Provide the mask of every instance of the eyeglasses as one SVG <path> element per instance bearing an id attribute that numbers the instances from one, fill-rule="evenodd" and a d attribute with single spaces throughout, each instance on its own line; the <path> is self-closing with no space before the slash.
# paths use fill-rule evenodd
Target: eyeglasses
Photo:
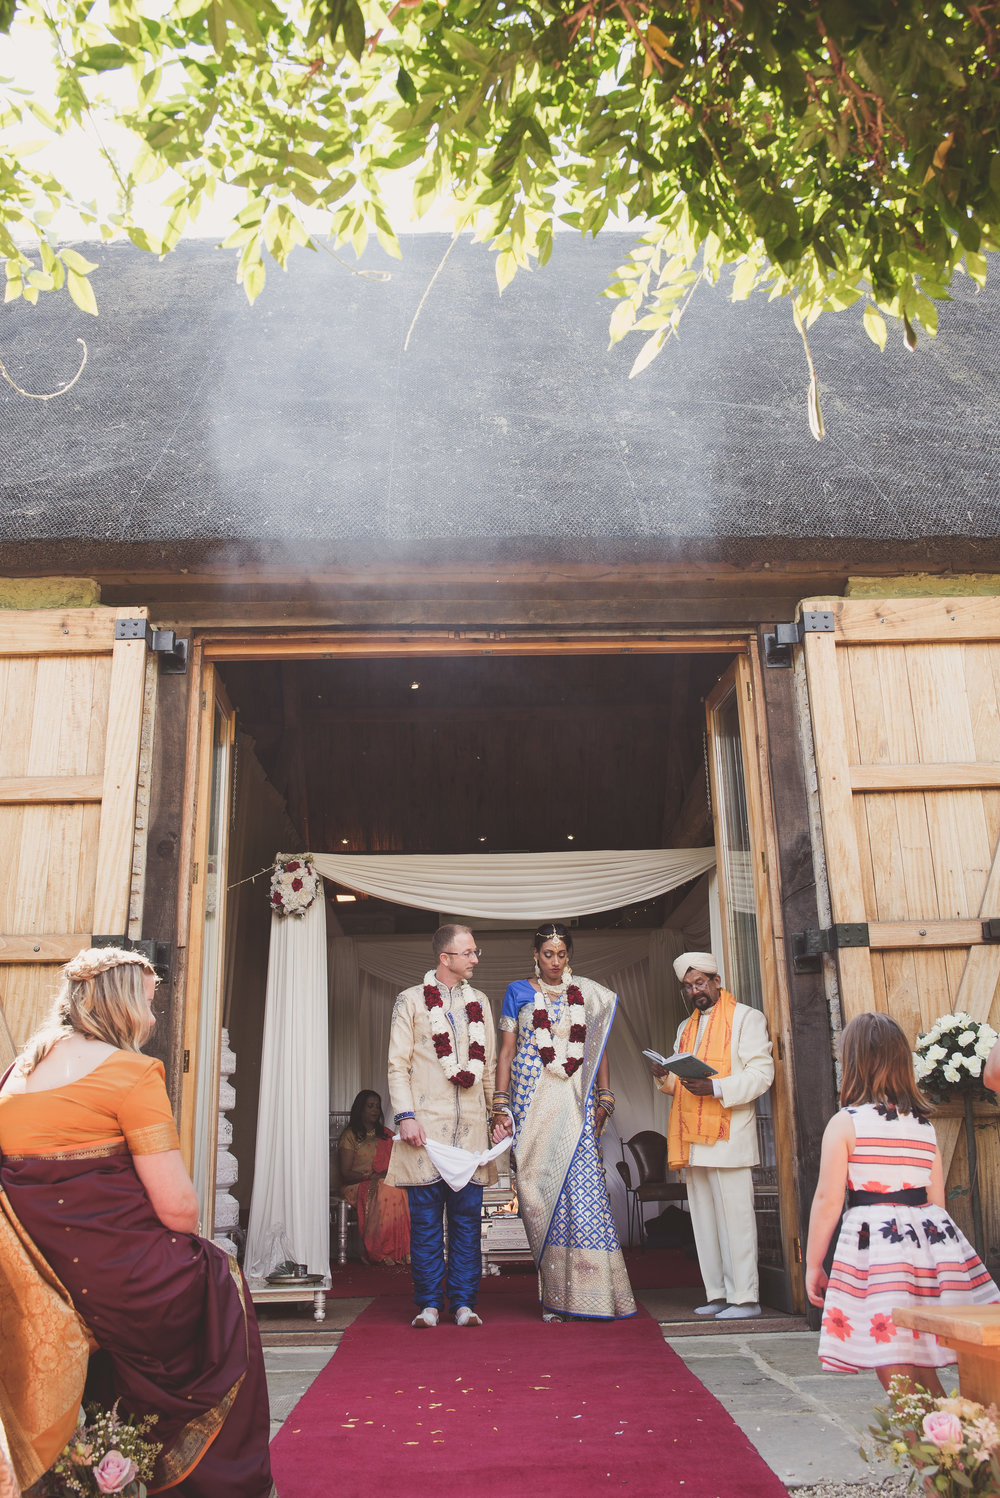
<path id="1" fill-rule="evenodd" d="M 452 955 L 465 958 L 475 957 L 477 959 L 481 957 L 482 953 L 482 948 L 476 948 L 461 952 L 453 951 L 444 951 L 441 955 Z"/>

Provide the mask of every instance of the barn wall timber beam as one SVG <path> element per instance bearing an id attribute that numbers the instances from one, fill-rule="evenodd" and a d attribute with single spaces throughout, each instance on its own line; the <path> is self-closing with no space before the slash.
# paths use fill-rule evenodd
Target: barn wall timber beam
<path id="1" fill-rule="evenodd" d="M 38 934 L 0 934 L 0 964 L 62 964 L 74 957 L 81 949 L 91 943 L 91 933 L 42 933 Z"/>
<path id="2" fill-rule="evenodd" d="M 835 614 L 837 643 L 851 645 L 965 642 L 995 637 L 1000 631 L 1000 596 L 976 596 L 972 597 L 948 597 L 863 600 L 809 599 L 802 602 L 802 611 L 829 610 Z"/>
<path id="3" fill-rule="evenodd" d="M 1000 787 L 1000 763 L 994 762 L 878 765 L 852 766 L 850 772 L 852 790 L 856 792 L 876 792 L 941 790 L 948 791 L 963 788 Z"/>
<path id="4" fill-rule="evenodd" d="M 81 775 L 77 776 L 54 776 L 0 777 L 0 804 L 43 804 L 93 802 L 101 802 L 103 791 L 103 775 Z"/>
<path id="5" fill-rule="evenodd" d="M 728 631 L 714 633 L 643 636 L 570 636 L 555 634 L 542 638 L 520 639 L 512 636 L 467 638 L 433 633 L 400 636 L 384 635 L 351 636 L 334 634 L 314 635 L 290 633 L 219 636 L 209 636 L 204 641 L 205 658 L 212 661 L 333 659 L 340 657 L 386 658 L 413 656 L 516 656 L 582 654 L 659 654 L 673 650 L 702 653 L 735 653 L 747 650 L 746 636 Z"/>
<path id="6" fill-rule="evenodd" d="M 285 625 L 318 628 L 521 627 L 571 628 L 597 626 L 646 627 L 756 627 L 763 619 L 791 616 L 798 602 L 796 594 L 769 594 L 763 599 L 743 595 L 734 588 L 724 596 L 681 597 L 662 595 L 646 598 L 623 592 L 604 599 L 597 597 L 544 598 L 479 597 L 413 598 L 403 594 L 376 598 L 255 603 L 232 600 L 147 600 L 159 626 L 181 633 L 191 628 L 225 628 L 240 624 L 248 628 L 279 628 Z"/>
<path id="7" fill-rule="evenodd" d="M 870 949 L 895 950 L 962 948 L 984 944 L 982 919 L 960 920 L 881 922 L 868 924 Z"/>

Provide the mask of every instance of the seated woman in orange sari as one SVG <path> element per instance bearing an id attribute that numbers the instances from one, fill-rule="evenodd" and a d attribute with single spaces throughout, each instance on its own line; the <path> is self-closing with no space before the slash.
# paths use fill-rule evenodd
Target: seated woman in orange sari
<path id="1" fill-rule="evenodd" d="M 365 1262 L 372 1264 L 409 1264 L 409 1207 L 406 1190 L 386 1184 L 385 1178 L 392 1146 L 392 1133 L 385 1128 L 380 1095 L 372 1090 L 362 1090 L 352 1104 L 349 1122 L 342 1132 L 338 1143 L 341 1178 L 340 1196 L 357 1207 Z"/>
<path id="2" fill-rule="evenodd" d="M 268 1452 L 269 1412 L 260 1341 L 249 1295 L 235 1259 L 198 1235 L 198 1200 L 182 1161 L 161 1063 L 140 1053 L 153 1028 L 154 971 L 139 953 L 91 948 L 67 963 L 51 1017 L 0 1081 L 0 1408 L 18 1480 L 25 1488 L 55 1461 L 74 1430 L 82 1395 L 107 1409 L 119 1400 L 122 1415 L 158 1417 L 148 1438 L 159 1446 L 150 1494 L 168 1490 L 178 1498 L 273 1498 Z"/>

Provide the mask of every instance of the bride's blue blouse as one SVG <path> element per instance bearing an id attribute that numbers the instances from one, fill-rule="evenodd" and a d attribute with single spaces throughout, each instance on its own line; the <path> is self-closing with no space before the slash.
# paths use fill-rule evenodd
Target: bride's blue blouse
<path id="1" fill-rule="evenodd" d="M 508 985 L 502 1006 L 501 1017 L 517 1018 L 521 1009 L 529 1002 L 534 1002 L 537 998 L 537 991 L 528 979 L 523 980 L 516 980 Z"/>

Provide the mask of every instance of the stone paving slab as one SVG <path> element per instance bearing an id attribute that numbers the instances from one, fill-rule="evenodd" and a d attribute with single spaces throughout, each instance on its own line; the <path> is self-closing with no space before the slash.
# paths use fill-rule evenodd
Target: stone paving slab
<path id="1" fill-rule="evenodd" d="M 810 1332 L 718 1336 L 702 1338 L 674 1337 L 672 1327 L 664 1327 L 665 1340 L 721 1402 L 767 1462 L 789 1488 L 827 1486 L 830 1494 L 862 1484 L 896 1483 L 890 1464 L 864 1461 L 858 1448 L 867 1440 L 873 1407 L 885 1398 L 875 1372 L 846 1375 L 823 1372 L 817 1359 L 818 1333 Z M 958 1383 L 955 1369 L 944 1369 L 941 1374 L 946 1388 Z"/>

